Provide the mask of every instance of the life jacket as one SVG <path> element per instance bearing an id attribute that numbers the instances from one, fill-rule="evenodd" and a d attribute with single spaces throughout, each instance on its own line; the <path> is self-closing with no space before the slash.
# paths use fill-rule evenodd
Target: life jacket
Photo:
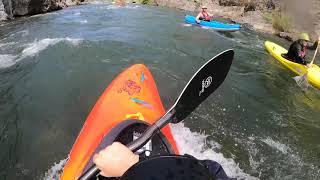
<path id="1" fill-rule="evenodd" d="M 306 48 L 304 46 L 302 51 L 300 51 L 299 56 L 303 58 L 305 58 L 306 54 Z"/>
<path id="2" fill-rule="evenodd" d="M 203 19 L 206 21 L 210 21 L 210 17 L 208 13 L 204 12 L 202 12 Z"/>

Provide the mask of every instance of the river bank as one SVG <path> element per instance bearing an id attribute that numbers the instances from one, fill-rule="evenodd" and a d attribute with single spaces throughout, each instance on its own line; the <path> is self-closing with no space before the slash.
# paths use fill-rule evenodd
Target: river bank
<path id="1" fill-rule="evenodd" d="M 140 0 L 140 3 L 145 4 L 150 4 L 158 6 L 170 7 L 193 12 L 195 14 L 200 11 L 200 7 L 204 5 L 208 7 L 208 11 L 216 17 L 222 17 L 230 20 L 234 22 L 242 24 L 249 28 L 263 33 L 272 34 L 291 41 L 296 40 L 301 31 L 310 33 L 313 38 L 317 37 L 316 29 L 320 29 L 320 12 L 319 14 L 320 2 L 311 0 L 310 0 L 303 5 L 319 7 L 310 12 L 299 12 L 297 2 L 290 2 L 295 5 L 288 5 L 288 1 L 272 0 L 192 0 Z M 307 17 L 303 22 L 300 17 L 295 17 L 298 16 Z"/>

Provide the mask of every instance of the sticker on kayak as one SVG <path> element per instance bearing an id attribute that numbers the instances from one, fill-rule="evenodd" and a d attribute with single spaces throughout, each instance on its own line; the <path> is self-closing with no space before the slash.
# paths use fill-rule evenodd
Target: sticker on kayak
<path id="1" fill-rule="evenodd" d="M 296 67 L 295 68 L 298 73 L 302 73 L 302 70 L 300 68 Z"/>
<path id="2" fill-rule="evenodd" d="M 140 104 L 149 108 L 152 109 L 153 107 L 151 104 L 146 101 L 136 98 L 130 98 L 131 100 L 132 101 L 136 103 Z"/>
<path id="3" fill-rule="evenodd" d="M 118 93 L 122 93 L 123 91 L 128 93 L 130 96 L 135 94 L 140 93 L 141 88 L 136 82 L 131 80 L 127 80 L 127 82 L 126 80 L 124 84 L 118 91 Z"/>
<path id="4" fill-rule="evenodd" d="M 144 82 L 145 78 L 145 76 L 143 72 L 142 71 L 140 81 L 143 82 Z"/>

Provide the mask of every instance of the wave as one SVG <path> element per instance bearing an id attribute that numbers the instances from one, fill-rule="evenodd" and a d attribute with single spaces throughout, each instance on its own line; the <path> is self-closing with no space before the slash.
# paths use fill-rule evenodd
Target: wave
<path id="1" fill-rule="evenodd" d="M 60 42 L 65 41 L 69 42 L 73 45 L 78 45 L 81 40 L 81 39 L 62 38 L 55 38 L 53 39 L 47 38 L 39 41 L 35 41 L 34 43 L 29 44 L 27 48 L 26 48 L 22 51 L 21 58 L 24 58 L 28 56 L 33 56 L 37 54 L 42 51 L 48 47 L 56 44 Z"/>
<path id="2" fill-rule="evenodd" d="M 230 177 L 240 179 L 250 179 L 254 180 L 259 178 L 251 176 L 243 171 L 233 159 L 229 158 L 225 158 L 222 153 L 218 153 L 213 150 L 216 149 L 221 149 L 221 144 L 211 141 L 210 142 L 206 141 L 207 136 L 196 132 L 191 132 L 189 128 L 184 127 L 183 122 L 175 125 L 170 125 L 174 128 L 171 128 L 174 137 L 177 143 L 181 155 L 182 154 L 189 154 L 199 159 L 208 159 L 213 160 L 221 164 L 226 173 Z"/>
<path id="3" fill-rule="evenodd" d="M 27 57 L 31 57 L 35 56 L 41 52 L 49 47 L 54 45 L 60 42 L 67 42 L 75 46 L 79 44 L 82 40 L 83 39 L 76 39 L 70 38 L 66 37 L 68 38 L 46 38 L 41 40 L 37 40 L 32 43 L 25 45 L 21 45 L 27 47 L 23 49 L 21 53 L 17 55 L 7 54 L 0 54 L 0 68 L 5 68 L 9 67 L 13 65 L 17 62 Z M 0 47 L 11 46 L 16 43 L 15 42 L 13 43 L 0 44 Z"/>
<path id="4" fill-rule="evenodd" d="M 0 54 L 0 68 L 6 68 L 14 65 L 15 63 L 16 56 L 11 54 Z"/>

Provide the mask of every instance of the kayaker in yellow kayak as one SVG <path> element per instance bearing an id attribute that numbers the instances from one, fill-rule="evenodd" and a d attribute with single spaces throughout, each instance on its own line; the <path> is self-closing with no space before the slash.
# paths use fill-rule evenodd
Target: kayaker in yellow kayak
<path id="1" fill-rule="evenodd" d="M 200 20 L 206 21 L 210 22 L 210 21 L 213 16 L 212 14 L 211 16 L 211 14 L 207 12 L 207 8 L 206 6 L 202 6 L 202 8 L 198 15 L 197 14 L 196 21 L 198 23 L 200 23 Z"/>
<path id="2" fill-rule="evenodd" d="M 300 64 L 307 65 L 307 63 L 305 59 L 307 53 L 306 49 L 314 50 L 316 49 L 320 41 L 320 37 L 317 38 L 319 39 L 312 44 L 310 41 L 310 38 L 308 34 L 306 33 L 301 33 L 298 40 L 292 43 L 289 49 L 287 54 L 283 54 L 283 57 L 289 60 Z"/>
<path id="3" fill-rule="evenodd" d="M 128 148 L 122 144 L 118 142 L 114 142 L 112 145 L 108 146 L 104 149 L 98 153 L 94 155 L 93 160 L 94 162 L 101 171 L 100 174 L 106 177 L 120 177 L 130 168 L 134 165 L 139 162 L 139 157 L 139 156 L 135 154 Z M 220 164 L 214 161 L 208 160 L 197 160 L 209 170 L 209 176 L 215 179 L 219 179 L 228 180 L 231 178 L 228 177 Z M 188 155 L 184 155 L 186 156 L 196 160 L 193 156 Z M 185 170 L 187 171 L 194 170 L 193 168 Z"/>

